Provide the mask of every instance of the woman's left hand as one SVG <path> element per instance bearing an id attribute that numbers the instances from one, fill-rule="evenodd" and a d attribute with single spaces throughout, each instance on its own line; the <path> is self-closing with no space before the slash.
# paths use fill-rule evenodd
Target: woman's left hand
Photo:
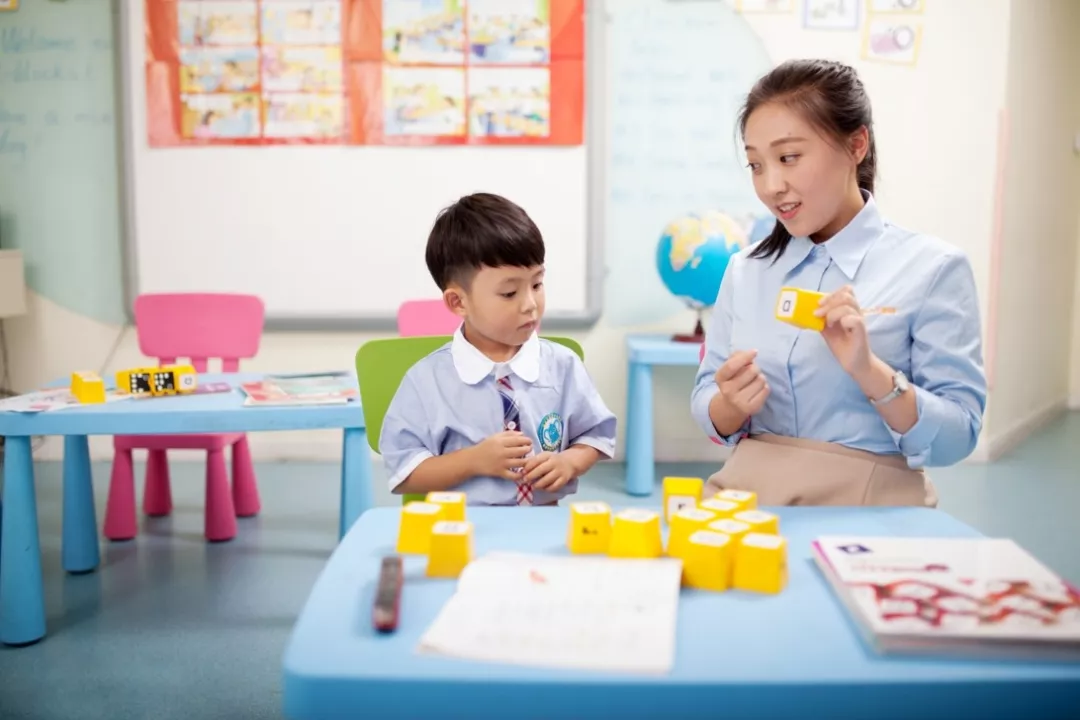
<path id="1" fill-rule="evenodd" d="M 822 335 L 829 348 L 848 375 L 857 376 L 869 369 L 873 360 L 863 314 L 850 285 L 846 285 L 838 290 L 825 296 L 814 314 L 825 319 L 825 327 L 822 331 Z"/>

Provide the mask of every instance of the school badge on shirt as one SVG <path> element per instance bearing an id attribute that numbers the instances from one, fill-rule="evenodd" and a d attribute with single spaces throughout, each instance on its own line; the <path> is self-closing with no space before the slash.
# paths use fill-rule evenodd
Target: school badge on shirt
<path id="1" fill-rule="evenodd" d="M 553 452 L 560 448 L 563 431 L 563 422 L 561 416 L 557 413 L 552 412 L 543 417 L 538 426 L 538 437 L 540 441 L 541 447 L 544 451 Z"/>

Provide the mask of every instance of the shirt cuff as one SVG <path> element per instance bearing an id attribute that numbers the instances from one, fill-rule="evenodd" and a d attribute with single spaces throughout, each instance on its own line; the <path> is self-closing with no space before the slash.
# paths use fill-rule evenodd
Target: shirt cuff
<path id="1" fill-rule="evenodd" d="M 745 420 L 738 430 L 730 435 L 720 435 L 717 431 L 709 414 L 709 407 L 713 398 L 719 393 L 719 388 L 715 384 L 697 394 L 692 402 L 692 414 L 706 434 L 709 439 L 716 443 L 726 447 L 733 447 L 749 433 L 749 419 Z"/>
<path id="2" fill-rule="evenodd" d="M 615 441 L 609 438 L 597 436 L 589 436 L 587 435 L 576 438 L 570 443 L 568 447 L 575 445 L 585 445 L 594 448 L 608 459 L 613 459 L 615 452 Z"/>
<path id="3" fill-rule="evenodd" d="M 388 481 L 389 489 L 392 492 L 411 475 L 411 474 L 422 462 L 434 456 L 430 452 L 424 451 L 419 451 L 414 455 L 391 476 Z"/>
<path id="4" fill-rule="evenodd" d="M 901 453 L 906 457 L 909 467 L 913 469 L 920 469 L 929 462 L 933 443 L 945 419 L 945 409 L 943 405 L 946 401 L 921 387 L 912 385 L 916 400 L 917 416 L 916 423 L 905 433 L 898 433 L 885 423 L 887 428 Z"/>

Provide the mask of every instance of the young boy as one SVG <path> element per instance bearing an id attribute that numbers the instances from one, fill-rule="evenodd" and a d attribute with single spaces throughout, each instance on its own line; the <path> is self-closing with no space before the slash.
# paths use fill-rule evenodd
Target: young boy
<path id="1" fill-rule="evenodd" d="M 566 347 L 539 338 L 536 333 L 545 309 L 544 274 L 545 247 L 540 231 L 525 212 L 514 203 L 494 194 L 474 194 L 462 198 L 439 214 L 430 233 L 426 250 L 426 263 L 447 304 L 463 321 L 451 342 L 421 360 L 407 372 L 384 418 L 379 445 L 388 470 L 390 491 L 403 494 L 447 490 L 463 491 L 470 505 L 552 505 L 577 490 L 577 479 L 600 459 L 613 457 L 617 420 L 602 401 L 579 357 Z"/>

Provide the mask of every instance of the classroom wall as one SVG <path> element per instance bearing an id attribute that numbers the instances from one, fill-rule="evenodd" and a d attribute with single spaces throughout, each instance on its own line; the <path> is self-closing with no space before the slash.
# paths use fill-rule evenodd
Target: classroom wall
<path id="1" fill-rule="evenodd" d="M 1009 65 L 1010 13 L 1016 9 L 1006 0 L 927 0 L 920 21 L 923 32 L 917 63 L 911 67 L 868 62 L 860 58 L 861 33 L 802 29 L 801 2 L 792 2 L 790 13 L 743 15 L 775 62 L 794 56 L 829 56 L 856 64 L 874 100 L 880 156 L 879 202 L 892 221 L 940 236 L 967 251 L 974 266 L 985 328 L 991 328 L 991 267 L 999 113 L 1006 103 L 1007 78 L 1016 70 Z M 55 298 L 31 292 L 29 315 L 7 322 L 15 387 L 26 391 L 77 367 L 110 371 L 144 362 L 131 331 L 106 320 L 94 319 Z M 612 409 L 623 418 L 626 392 L 625 334 L 635 332 L 683 332 L 692 326 L 693 316 L 685 311 L 640 326 L 610 320 L 620 309 L 609 304 L 601 321 L 588 332 L 568 333 L 583 342 L 592 374 Z M 659 459 L 721 459 L 724 451 L 705 441 L 687 413 L 693 371 L 689 367 L 656 371 L 655 448 Z M 356 348 L 372 333 L 268 333 L 259 357 L 246 367 L 255 370 L 292 371 L 349 366 Z M 254 453 L 260 459 L 331 459 L 339 457 L 339 433 L 258 434 L 251 439 Z M 1012 285 L 1010 299 L 1026 285 L 1043 286 L 1038 277 L 1020 277 L 1016 268 L 1002 274 Z M 1019 238 L 1016 228 L 1023 215 L 1022 194 L 1014 182 L 1010 238 Z M 1007 429 L 1008 408 L 1018 403 L 1021 394 L 1007 389 L 997 419 L 1001 428 Z M 1009 373 L 1027 373 L 1010 357 L 998 374 L 998 384 L 1017 387 L 1006 380 Z M 108 294 L 113 288 L 110 278 L 82 276 L 79 281 Z M 112 456 L 108 437 L 92 441 L 92 454 L 99 459 Z M 632 288 L 638 278 L 622 273 L 606 277 L 615 288 Z M 607 237 L 608 253 L 628 252 L 625 238 Z M 59 457 L 60 444 L 50 440 L 39 452 L 41 458 Z M 975 457 L 986 457 L 986 439 L 992 439 L 992 421 Z M 1038 330 L 1038 337 L 1048 349 L 1051 330 Z M 1037 48 L 1034 30 L 1020 39 Z M 1049 398 L 1057 388 L 1048 382 L 1043 394 Z M 1062 87 L 1071 87 L 1071 79 L 1058 77 Z M 39 266 L 35 272 L 48 273 L 53 269 Z"/>
<path id="2" fill-rule="evenodd" d="M 1080 216 L 1077 221 L 1078 228 L 1076 273 L 1074 283 L 1074 296 L 1072 326 L 1071 338 L 1072 338 L 1070 358 L 1070 391 L 1069 408 L 1080 410 Z M 1080 88 L 1077 88 L 1077 115 L 1080 116 Z M 1075 205 L 1080 209 L 1080 195 L 1075 200 Z M 1075 151 L 1080 157 L 1080 147 Z M 1080 130 L 1076 131 L 1080 136 Z"/>
<path id="3" fill-rule="evenodd" d="M 1076 71 L 1080 66 L 1080 49 L 1075 44 L 1075 31 L 1080 25 L 1080 4 L 1072 0 L 1013 1 L 1009 29 L 1009 57 L 1006 86 L 1007 136 L 996 326 L 995 385 L 987 417 L 987 435 L 991 457 L 999 455 L 1064 410 L 1068 400 L 1078 231 L 1076 202 L 1080 195 L 1080 162 L 1073 150 L 1073 136 L 1080 124 L 1076 100 Z"/>

